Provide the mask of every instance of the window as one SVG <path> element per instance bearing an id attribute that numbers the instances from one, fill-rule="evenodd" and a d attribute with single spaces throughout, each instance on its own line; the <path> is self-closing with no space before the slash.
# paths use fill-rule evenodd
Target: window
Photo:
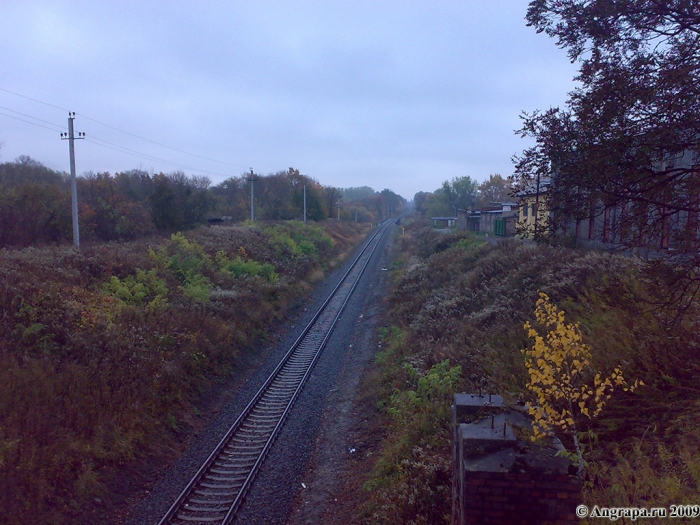
<path id="1" fill-rule="evenodd" d="M 528 215 L 528 205 L 529 204 L 525 203 L 523 205 L 523 217 L 527 217 Z"/>

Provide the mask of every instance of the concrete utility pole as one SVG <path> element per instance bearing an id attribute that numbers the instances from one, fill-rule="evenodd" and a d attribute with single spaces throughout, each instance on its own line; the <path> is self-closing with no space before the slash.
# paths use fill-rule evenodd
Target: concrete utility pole
<path id="1" fill-rule="evenodd" d="M 306 192 L 306 185 L 304 185 L 303 188 L 303 193 L 304 213 L 304 223 L 308 222 L 307 221 L 307 211 Z"/>
<path id="2" fill-rule="evenodd" d="M 255 179 L 253 171 L 253 168 L 250 168 L 250 175 L 248 179 L 247 179 L 251 184 L 251 223 L 254 222 L 254 183 L 256 179 Z"/>
<path id="3" fill-rule="evenodd" d="M 74 246 L 79 249 L 80 243 L 78 213 L 78 201 L 75 162 L 74 139 L 85 139 L 85 132 L 80 132 L 76 138 L 74 132 L 73 121 L 75 117 L 75 112 L 69 112 L 68 123 L 68 133 L 61 133 L 61 139 L 69 141 L 70 170 L 71 172 L 71 193 L 72 215 L 73 234 Z"/>
<path id="4" fill-rule="evenodd" d="M 534 225 L 534 239 L 538 241 L 538 226 L 539 204 L 540 180 L 540 174 L 538 171 L 537 175 L 536 190 L 535 202 Z"/>
<path id="5" fill-rule="evenodd" d="M 340 212 L 341 204 L 339 200 L 337 204 L 338 212 L 338 221 L 340 221 Z"/>

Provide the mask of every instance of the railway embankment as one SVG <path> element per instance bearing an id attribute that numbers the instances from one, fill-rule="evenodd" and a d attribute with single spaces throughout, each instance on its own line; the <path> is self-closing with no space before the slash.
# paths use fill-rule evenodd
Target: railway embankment
<path id="1" fill-rule="evenodd" d="M 681 272 L 667 260 L 648 261 L 614 254 L 523 243 L 511 239 L 488 244 L 465 233 L 438 233 L 414 221 L 397 240 L 398 257 L 391 269 L 394 290 L 389 294 L 389 312 L 373 367 L 364 379 L 354 409 L 362 431 L 355 439 L 370 444 L 339 483 L 344 487 L 330 497 L 342 511 L 345 522 L 373 524 L 386 523 L 451 523 L 451 432 L 449 407 L 454 392 L 500 392 L 511 403 L 530 400 L 524 350 L 532 346 L 524 326 L 528 321 L 536 327 L 535 306 L 541 292 L 566 313 L 567 322 L 579 323 L 584 342 L 591 347 L 591 369 L 609 373 L 620 365 L 628 382 L 640 379 L 645 384 L 634 392 L 616 391 L 597 418 L 580 418 L 579 435 L 584 449 L 583 504 L 611 507 L 657 507 L 697 503 L 700 484 L 700 426 L 697 415 L 700 393 L 696 380 L 700 365 L 700 307 L 697 296 L 698 275 Z M 573 443 L 564 435 L 563 444 L 573 451 Z"/>
<path id="2" fill-rule="evenodd" d="M 205 425 L 205 421 L 225 404 L 231 385 L 243 385 L 266 356 L 265 341 L 273 341 L 287 319 L 303 316 L 305 298 L 327 274 L 337 268 L 367 232 L 358 224 L 330 222 L 319 226 L 291 223 L 207 228 L 173 236 L 121 244 L 85 246 L 79 251 L 64 247 L 0 251 L 0 511 L 4 523 L 120 523 L 131 504 L 152 487 L 159 474 Z"/>

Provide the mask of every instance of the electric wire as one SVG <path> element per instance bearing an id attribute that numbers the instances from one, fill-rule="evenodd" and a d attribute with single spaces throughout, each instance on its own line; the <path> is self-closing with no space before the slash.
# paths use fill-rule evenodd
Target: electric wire
<path id="1" fill-rule="evenodd" d="M 90 135 L 85 136 L 86 141 L 101 147 L 136 157 L 159 162 L 169 165 L 184 169 L 186 169 L 201 173 L 226 177 L 231 177 L 231 174 L 227 174 L 205 170 L 182 164 L 170 161 L 139 152 L 116 144 L 111 143 Z"/>
<path id="2" fill-rule="evenodd" d="M 203 156 L 172 147 L 149 139 L 127 131 L 120 129 L 87 116 L 81 113 L 75 113 L 85 119 L 96 123 L 114 130 L 162 147 L 181 153 L 202 159 L 226 165 L 245 168 L 246 166 L 239 164 L 231 163 Z"/>
<path id="3" fill-rule="evenodd" d="M 114 130 L 162 147 L 187 155 L 209 161 L 240 168 L 247 168 L 244 165 L 222 161 L 182 150 L 138 135 L 118 128 L 92 118 L 84 114 L 76 112 L 76 115 L 80 115 L 82 118 Z M 0 87 L 0 91 L 8 93 L 52 108 L 70 112 L 68 109 L 52 104 Z M 162 159 L 153 156 L 150 160 L 155 160 L 179 167 L 183 167 L 204 173 L 216 175 L 229 176 L 228 174 L 223 174 L 200 169 L 187 166 Z M 150 155 L 116 145 L 111 145 L 123 149 L 130 154 L 144 158 L 149 159 Z M 42 122 L 47 122 L 37 118 L 29 116 L 8 108 L 2 108 Z M 18 120 L 23 120 L 18 118 L 5 115 Z M 31 124 L 33 122 L 23 121 Z M 49 123 L 55 126 L 57 124 Z"/>
<path id="4" fill-rule="evenodd" d="M 41 124 L 20 118 L 15 116 L 0 112 L 0 115 L 30 124 L 39 127 L 55 132 L 57 131 L 61 131 L 60 129 L 58 130 L 49 127 Z"/>
<path id="5" fill-rule="evenodd" d="M 94 136 L 89 135 L 84 137 L 86 141 L 101 147 L 121 153 L 148 160 L 155 161 L 168 165 L 183 169 L 191 170 L 200 173 L 225 177 L 231 177 L 230 173 L 228 174 L 206 170 L 160 158 L 109 142 Z M 50 127 L 2 112 L 0 112 L 0 115 L 55 132 L 62 132 L 66 130 L 59 125 L 1 106 L 0 109 L 4 109 L 18 114 L 50 125 L 55 127 Z"/>
<path id="6" fill-rule="evenodd" d="M 106 141 L 97 137 L 86 136 L 85 141 L 111 150 L 147 160 L 155 161 L 183 169 L 186 169 L 201 173 L 226 177 L 230 177 L 231 175 L 202 169 L 191 166 L 178 163 L 150 155 Z M 49 125 L 54 127 L 50 127 L 2 112 L 0 112 L 0 115 L 23 122 L 55 132 L 62 132 L 65 130 L 60 125 L 47 121 L 1 106 L 0 109 L 4 109 Z"/>
<path id="7" fill-rule="evenodd" d="M 43 101 L 26 96 L 0 87 L 0 91 L 3 91 L 19 97 L 39 103 L 53 108 L 58 109 L 68 112 L 69 110 Z"/>
<path id="8" fill-rule="evenodd" d="M 0 110 L 1 109 L 15 113 L 22 116 L 36 120 L 36 121 L 45 123 L 58 128 L 61 130 L 65 129 L 63 127 L 55 123 L 40 119 L 24 113 L 2 106 L 0 106 Z M 8 116 L 10 115 L 5 115 Z"/>

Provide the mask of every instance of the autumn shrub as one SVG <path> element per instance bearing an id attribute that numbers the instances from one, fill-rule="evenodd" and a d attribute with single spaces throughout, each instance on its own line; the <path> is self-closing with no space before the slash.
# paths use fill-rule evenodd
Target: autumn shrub
<path id="1" fill-rule="evenodd" d="M 0 514 L 2 523 L 88 523 L 86 509 L 96 497 L 109 501 L 108 485 L 120 470 L 138 460 L 155 460 L 179 445 L 191 427 L 197 406 L 213 383 L 223 380 L 236 370 L 238 355 L 252 350 L 255 341 L 266 334 L 272 320 L 282 317 L 303 298 L 301 278 L 322 269 L 327 261 L 304 260 L 300 265 L 277 253 L 274 243 L 262 228 L 235 226 L 198 229 L 190 232 L 120 244 L 86 245 L 80 250 L 66 247 L 0 250 Z M 261 274 L 243 280 L 217 263 L 217 253 L 223 252 L 226 259 L 234 261 L 243 248 L 247 262 Z M 326 253 L 330 259 L 358 241 L 363 229 L 347 225 L 347 237 Z M 315 232 L 310 238 L 320 253 L 328 248 Z M 303 235 L 304 228 L 293 224 L 297 236 Z"/>
<path id="2" fill-rule="evenodd" d="M 390 320 L 401 335 L 401 353 L 397 358 L 378 361 L 379 369 L 402 378 L 406 362 L 421 375 L 447 360 L 462 371 L 455 390 L 501 393 L 510 403 L 527 400 L 528 373 L 522 351 L 531 345 L 522 325 L 533 320 L 533 309 L 541 291 L 547 294 L 553 303 L 566 312 L 566 319 L 579 326 L 581 337 L 590 347 L 590 365 L 607 376 L 619 366 L 631 384 L 638 378 L 646 385 L 633 393 L 618 391 L 608 400 L 606 409 L 597 420 L 584 419 L 578 431 L 585 435 L 586 459 L 589 465 L 584 478 L 585 502 L 621 505 L 634 501 L 637 506 L 669 503 L 676 496 L 688 502 L 697 491 L 697 454 L 692 451 L 700 432 L 692 417 L 700 400 L 700 392 L 695 383 L 700 364 L 700 313 L 697 299 L 692 294 L 692 274 L 678 272 L 672 261 L 645 261 L 635 257 L 502 240 L 494 244 L 480 242 L 466 234 L 440 234 L 416 222 L 407 227 L 399 245 L 396 279 L 390 301 Z M 388 382 L 392 390 L 379 389 L 389 434 L 378 464 L 390 457 L 393 464 L 413 461 L 412 449 L 425 450 L 431 432 L 416 432 L 422 423 L 409 417 L 404 428 L 396 428 L 386 407 L 412 389 L 407 382 Z M 394 494 L 388 485 L 381 496 L 371 492 L 363 512 L 366 523 L 400 523 L 390 517 L 405 512 L 404 489 L 398 484 Z M 449 515 L 449 497 L 436 502 L 444 516 Z M 432 492 L 446 491 L 451 480 L 447 479 L 444 487 L 432 486 Z M 435 483 L 429 478 L 416 478 L 413 483 Z M 399 453 L 395 443 L 404 440 Z M 449 446 L 442 450 L 450 458 Z"/>
<path id="3" fill-rule="evenodd" d="M 548 438 L 551 433 L 571 439 L 574 450 L 567 449 L 560 451 L 577 465 L 577 474 L 581 478 L 587 464 L 583 456 L 583 445 L 580 441 L 579 430 L 584 417 L 590 419 L 598 417 L 616 388 L 621 388 L 625 391 L 634 391 L 644 383 L 636 379 L 631 386 L 627 382 L 619 365 L 606 376 L 599 371 L 594 374 L 591 365 L 591 346 L 584 343 L 578 324 L 566 323 L 566 313 L 552 303 L 545 293 L 541 292 L 534 311 L 536 320 L 542 331 L 538 331 L 528 320 L 523 327 L 534 342 L 531 348 L 522 350 L 526 358 L 524 363 L 530 378 L 525 387 L 532 393 L 529 412 L 533 419 L 532 429 L 534 433 L 533 438 Z"/>
<path id="4" fill-rule="evenodd" d="M 372 496 L 370 502 L 363 510 L 362 522 L 373 523 L 437 524 L 450 522 L 450 515 L 443 505 L 435 505 L 436 501 L 446 500 L 451 494 L 451 465 L 449 460 L 451 444 L 449 401 L 460 380 L 461 368 L 450 364 L 448 360 L 436 364 L 426 371 L 422 371 L 411 363 L 411 354 L 404 345 L 404 335 L 397 327 L 383 334 L 383 342 L 388 348 L 376 357 L 383 370 L 380 382 L 381 397 L 380 406 L 388 417 L 389 435 L 382 448 L 382 452 L 363 488 Z"/>

